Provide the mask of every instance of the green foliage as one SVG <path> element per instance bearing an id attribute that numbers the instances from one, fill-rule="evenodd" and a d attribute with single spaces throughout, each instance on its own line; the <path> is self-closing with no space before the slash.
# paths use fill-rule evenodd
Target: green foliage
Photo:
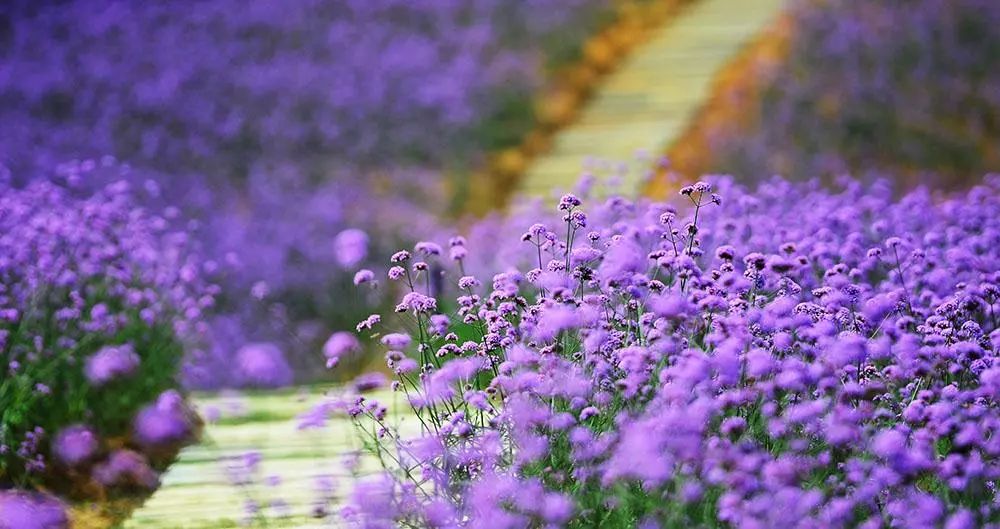
<path id="1" fill-rule="evenodd" d="M 53 288 L 37 298 L 35 305 L 27 308 L 16 321 L 0 323 L 0 334 L 6 334 L 6 341 L 0 355 L 7 372 L 0 382 L 0 447 L 6 447 L 0 456 L 0 484 L 11 483 L 21 486 L 42 480 L 47 472 L 29 471 L 24 455 L 47 454 L 47 443 L 64 427 L 77 423 L 85 423 L 93 427 L 101 437 L 112 438 L 128 435 L 132 418 L 141 407 L 155 400 L 160 393 L 176 386 L 176 379 L 183 353 L 183 345 L 168 323 L 149 324 L 142 320 L 137 309 L 124 306 L 120 298 L 106 295 L 98 285 L 91 285 L 94 294 L 86 301 L 86 314 L 98 304 L 104 304 L 124 321 L 112 336 L 91 332 L 70 346 L 61 340 L 68 334 L 57 322 L 57 310 L 68 303 L 70 292 Z M 84 374 L 86 359 L 102 347 L 130 343 L 141 360 L 133 374 L 98 387 L 93 386 Z M 27 434 L 37 428 L 44 430 L 40 446 L 30 454 L 17 454 Z M 74 327 L 86 320 L 68 323 Z M 9 366 L 16 361 L 16 369 Z"/>

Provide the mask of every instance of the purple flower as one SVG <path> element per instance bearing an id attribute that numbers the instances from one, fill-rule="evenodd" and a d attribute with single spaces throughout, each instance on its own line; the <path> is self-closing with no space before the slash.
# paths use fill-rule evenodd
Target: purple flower
<path id="1" fill-rule="evenodd" d="M 357 377 L 354 379 L 353 384 L 355 390 L 360 393 L 369 392 L 384 387 L 386 384 L 386 376 L 380 373 L 369 373 Z"/>
<path id="2" fill-rule="evenodd" d="M 381 316 L 377 314 L 372 314 L 358 324 L 356 328 L 358 332 L 360 332 L 365 329 L 373 329 L 381 320 Z"/>
<path id="3" fill-rule="evenodd" d="M 152 448 L 176 446 L 190 439 L 194 434 L 194 415 L 177 391 L 169 390 L 159 396 L 155 403 L 145 407 L 138 412 L 133 421 L 132 431 L 134 440 L 142 446 Z"/>
<path id="4" fill-rule="evenodd" d="M 90 383 L 99 387 L 117 379 L 133 375 L 140 363 L 140 358 L 134 351 L 131 344 L 122 344 L 124 345 L 105 346 L 86 359 L 84 370 L 85 374 Z"/>
<path id="5" fill-rule="evenodd" d="M 437 307 L 437 303 L 435 298 L 421 294 L 417 292 L 410 292 L 404 296 L 402 300 L 396 307 L 396 312 L 405 312 L 410 311 L 426 313 L 433 312 Z"/>
<path id="6" fill-rule="evenodd" d="M 1000 22 L 1000 7 L 980 0 L 918 0 L 904 4 L 892 3 L 864 4 L 839 0 L 804 4 L 788 10 L 789 26 L 797 29 L 787 38 L 777 37 L 789 51 L 767 68 L 767 80 L 759 84 L 750 99 L 727 102 L 722 113 L 736 112 L 748 105 L 758 105 L 762 112 L 738 126 L 728 121 L 706 125 L 704 135 L 710 146 L 695 166 L 681 164 L 677 172 L 691 174 L 738 167 L 743 175 L 783 174 L 805 179 L 822 174 L 855 174 L 915 167 L 935 169 L 918 181 L 934 189 L 962 187 L 976 183 L 977 177 L 997 168 L 989 156 L 978 151 L 978 141 L 997 141 L 997 128 L 980 129 L 978 113 L 954 113 L 970 98 L 979 101 L 985 112 L 995 112 L 1000 106 L 997 97 L 977 97 L 982 86 L 996 86 L 1000 78 L 996 68 L 1000 59 L 991 51 L 1000 41 L 1000 36 L 986 31 L 977 39 L 965 38 L 972 27 L 990 28 Z M 906 127 L 917 120 L 927 124 L 949 122 L 949 133 L 931 137 Z M 853 134 L 843 131 L 864 129 L 865 136 L 883 138 L 886 155 L 876 155 Z M 969 157 L 955 158 L 946 153 L 969 152 Z M 901 235 L 877 226 L 885 235 Z M 891 248 L 885 254 L 894 261 Z"/>
<path id="7" fill-rule="evenodd" d="M 120 449 L 111 452 L 106 460 L 94 466 L 93 475 L 97 482 L 107 487 L 120 488 L 136 488 L 152 490 L 159 486 L 159 476 L 149 465 L 145 457 L 138 453 L 130 450 Z"/>
<path id="8" fill-rule="evenodd" d="M 362 348 L 360 343 L 353 333 L 342 331 L 332 334 L 325 343 L 323 347 L 323 353 L 327 360 L 327 367 L 331 368 L 337 364 L 342 359 L 360 352 Z"/>
<path id="9" fill-rule="evenodd" d="M 48 495 L 15 490 L 0 490 L 0 528 L 5 529 L 68 529 L 70 525 L 65 506 L 57 499 Z"/>
<path id="10" fill-rule="evenodd" d="M 582 204 L 581 200 L 573 194 L 566 194 L 561 197 L 558 208 L 561 210 L 570 210 Z"/>
<path id="11" fill-rule="evenodd" d="M 425 256 L 434 256 L 441 255 L 442 251 L 441 246 L 437 244 L 432 242 L 423 241 L 417 243 L 414 248 L 416 252 Z"/>
<path id="12" fill-rule="evenodd" d="M 75 425 L 62 429 L 53 440 L 53 452 L 59 461 L 68 466 L 77 466 L 87 462 L 97 455 L 100 448 L 100 440 L 90 427 L 83 425 Z"/>
<path id="13" fill-rule="evenodd" d="M 355 273 L 353 280 L 353 282 L 356 286 L 368 283 L 371 283 L 375 281 L 375 277 L 374 273 L 370 270 L 366 269 L 362 269 Z"/>
<path id="14" fill-rule="evenodd" d="M 397 266 L 392 266 L 388 271 L 387 275 L 390 280 L 397 281 L 401 279 L 406 276 L 406 271 L 403 267 Z"/>
<path id="15" fill-rule="evenodd" d="M 271 343 L 250 343 L 240 347 L 235 356 L 237 376 L 242 385 L 257 387 L 279 387 L 287 385 L 292 381 L 293 373 L 282 352 L 277 346 Z"/>
<path id="16" fill-rule="evenodd" d="M 988 286 L 1000 279 L 992 264 L 1000 258 L 1000 246 L 985 242 L 999 236 L 1000 178 L 992 177 L 970 192 L 938 197 L 919 190 L 899 198 L 882 188 L 845 183 L 842 190 L 776 180 L 751 192 L 724 176 L 691 186 L 679 207 L 615 197 L 588 209 L 587 225 L 598 235 L 581 239 L 523 227 L 557 223 L 581 205 L 567 199 L 558 213 L 527 207 L 474 224 L 461 247 L 471 249 L 461 263 L 440 263 L 445 273 L 460 280 L 429 299 L 416 284 L 388 324 L 412 333 L 381 333 L 393 389 L 420 419 L 415 437 L 397 432 L 381 404 L 353 394 L 340 406 L 379 454 L 401 454 L 403 461 L 383 460 L 388 503 L 356 498 L 346 507 L 352 518 L 367 520 L 371 509 L 395 523 L 527 526 L 602 523 L 596 511 L 652 502 L 665 507 L 635 521 L 642 526 L 723 524 L 742 527 L 879 527 L 887 515 L 907 526 L 972 526 L 998 514 L 981 480 L 1000 478 L 988 462 L 998 418 L 997 323 L 1000 295 Z M 905 255 L 902 265 L 869 258 L 868 251 L 891 231 L 906 241 L 920 241 L 921 256 Z M 912 485 L 927 478 L 943 484 L 949 494 L 928 491 Z M 704 209 L 713 190 L 726 197 L 727 208 Z M 669 207 L 684 233 L 658 221 Z M 485 288 L 473 288 L 472 277 L 493 277 Z M 373 375 L 373 382 L 356 388 L 382 387 L 383 375 Z M 420 478 L 409 478 L 407 469 L 420 467 Z M 435 314 L 437 304 L 449 309 L 448 315 Z M 893 272 L 905 267 L 905 283 Z"/>
<path id="17" fill-rule="evenodd" d="M 412 342 L 412 338 L 408 334 L 398 333 L 390 333 L 382 337 L 381 342 L 382 344 L 391 349 L 398 350 L 404 350 L 409 347 L 410 343 Z"/>
<path id="18" fill-rule="evenodd" d="M 348 229 L 338 233 L 334 240 L 334 249 L 337 262 L 344 268 L 348 269 L 353 268 L 359 264 L 366 258 L 368 251 L 369 237 L 364 231 L 357 229 Z"/>

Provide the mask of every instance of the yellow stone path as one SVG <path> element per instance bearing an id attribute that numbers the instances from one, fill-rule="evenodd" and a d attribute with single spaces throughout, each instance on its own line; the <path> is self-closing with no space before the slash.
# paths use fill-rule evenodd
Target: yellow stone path
<path id="1" fill-rule="evenodd" d="M 688 121 L 697 111 L 709 93 L 714 76 L 748 41 L 776 17 L 784 4 L 784 0 L 697 0 L 688 5 L 645 43 L 633 52 L 599 87 L 577 121 L 556 135 L 552 149 L 534 160 L 521 180 L 519 191 L 533 195 L 549 195 L 572 187 L 585 168 L 600 175 L 621 174 L 621 191 L 637 193 L 644 173 L 672 141 L 683 132 Z M 627 170 L 621 167 L 623 162 L 628 164 Z"/>

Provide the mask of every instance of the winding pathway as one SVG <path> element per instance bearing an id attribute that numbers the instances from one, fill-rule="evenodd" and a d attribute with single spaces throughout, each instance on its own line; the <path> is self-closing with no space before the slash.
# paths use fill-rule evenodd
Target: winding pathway
<path id="1" fill-rule="evenodd" d="M 668 22 L 606 79 L 576 122 L 556 135 L 552 151 L 536 159 L 520 182 L 520 190 L 530 194 L 545 194 L 574 185 L 586 162 L 597 174 L 620 173 L 623 191 L 639 191 L 642 173 L 651 166 L 654 156 L 636 156 L 636 152 L 660 153 L 679 135 L 707 96 L 714 76 L 740 48 L 778 14 L 784 0 L 696 0 Z M 242 399 L 243 414 L 206 427 L 206 443 L 186 449 L 165 476 L 162 488 L 124 524 L 124 529 L 221 529 L 239 526 L 248 499 L 260 504 L 265 515 L 286 514 L 258 526 L 270 528 L 332 527 L 309 516 L 316 498 L 316 480 L 321 476 L 342 476 L 339 457 L 353 445 L 351 428 L 344 421 L 333 422 L 320 431 L 297 432 L 295 417 L 322 398 L 323 387 L 295 391 L 253 395 Z M 248 452 L 258 452 L 262 458 L 253 482 L 241 488 L 231 483 L 226 470 Z M 202 411 L 213 408 L 224 410 L 233 404 L 225 396 L 198 396 L 194 399 Z M 338 489 L 341 495 L 348 486 L 345 478 Z M 270 476 L 280 476 L 280 482 L 267 483 Z M 627 161 L 627 170 L 622 167 L 621 160 Z M 278 499 L 277 508 L 269 503 Z"/>
<path id="2" fill-rule="evenodd" d="M 520 191 L 528 194 L 543 195 L 570 188 L 584 169 L 600 175 L 620 175 L 622 192 L 639 192 L 643 174 L 674 139 L 683 132 L 690 118 L 695 115 L 709 93 L 714 76 L 741 48 L 779 14 L 785 0 L 698 0 L 688 5 L 645 43 L 637 49 L 603 82 L 577 121 L 556 135 L 552 149 L 534 161 L 520 182 Z"/>

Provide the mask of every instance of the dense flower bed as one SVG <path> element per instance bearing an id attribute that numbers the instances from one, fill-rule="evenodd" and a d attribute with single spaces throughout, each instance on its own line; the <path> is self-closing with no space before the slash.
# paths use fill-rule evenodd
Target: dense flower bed
<path id="1" fill-rule="evenodd" d="M 525 99 L 539 78 L 543 49 L 558 42 L 579 43 L 595 25 L 595 19 L 610 3 L 605 0 L 475 0 L 467 3 L 444 0 L 354 0 L 332 3 L 316 0 L 246 2 L 215 0 L 194 5 L 105 2 L 65 2 L 55 5 L 15 1 L 9 7 L 0 83 L 5 120 L 12 124 L 0 158 L 9 163 L 46 168 L 72 157 L 94 157 L 111 154 L 170 173 L 202 172 L 219 177 L 245 178 L 249 166 L 266 161 L 304 161 L 318 156 L 378 165 L 409 160 L 454 160 L 456 143 L 465 142 L 474 127 L 501 111 L 507 96 Z"/>
<path id="2" fill-rule="evenodd" d="M 68 160 L 95 160 L 108 154 L 134 166 L 133 182 L 202 224 L 197 235 L 226 272 L 216 346 L 188 372 L 189 385 L 279 385 L 287 378 L 264 379 L 216 367 L 231 363 L 242 344 L 259 341 L 300 352 L 313 350 L 319 335 L 352 322 L 364 308 L 343 302 L 355 262 L 339 258 L 333 240 L 344 229 L 360 228 L 371 233 L 375 252 L 403 242 L 407 228 L 424 225 L 449 206 L 444 170 L 470 166 L 484 150 L 517 142 L 532 122 L 531 94 L 543 77 L 544 63 L 568 56 L 610 11 L 610 0 L 443 0 L 255 1 L 221 0 L 175 3 L 69 1 L 50 4 L 19 0 L 0 6 L 0 117 L 6 125 L 0 160 L 19 180 L 40 178 Z M 293 368 L 316 367 L 307 355 L 292 358 Z"/>
<path id="3" fill-rule="evenodd" d="M 971 185 L 984 171 L 996 171 L 1000 165 L 1000 34 L 992 29 L 1000 25 L 1000 4 L 987 0 L 936 0 L 902 1 L 800 0 L 789 8 L 790 36 L 778 31 L 770 38 L 781 40 L 787 56 L 752 58 L 747 69 L 735 73 L 715 104 L 732 108 L 715 111 L 733 118 L 719 121 L 703 132 L 707 150 L 697 159 L 699 167 L 683 167 L 681 171 L 732 171 L 760 179 L 773 175 L 821 175 L 863 171 L 910 172 L 913 178 L 940 185 Z"/>
<path id="4" fill-rule="evenodd" d="M 170 220 L 134 206 L 128 186 L 120 181 L 88 197 L 41 181 L 19 190 L 0 183 L 0 365 L 4 371 L 0 383 L 0 527 L 37 527 L 16 523 L 21 512 L 59 512 L 53 501 L 15 490 L 42 488 L 74 498 L 102 498 L 158 486 L 158 472 L 182 444 L 196 436 L 197 422 L 176 388 L 185 346 L 194 346 L 204 329 L 200 314 L 213 305 L 216 288 L 206 281 L 206 266 L 197 258 L 187 234 L 170 230 Z"/>
<path id="5" fill-rule="evenodd" d="M 382 463 L 385 472 L 358 482 L 341 516 L 363 527 L 805 527 L 999 527 L 1000 438 L 1000 328 L 1000 177 L 994 175 L 964 194 L 943 197 L 919 188 L 898 199 L 886 181 L 867 186 L 845 179 L 832 191 L 817 184 L 771 180 L 750 191 L 725 177 L 683 188 L 677 204 L 615 198 L 591 204 L 567 194 L 549 215 L 535 206 L 489 224 L 478 236 L 453 238 L 445 244 L 423 243 L 393 255 L 388 276 L 406 287 L 395 314 L 368 317 L 356 329 L 382 342 L 390 378 L 371 374 L 357 381 L 354 392 L 331 399 L 303 417 L 303 426 L 316 425 L 332 412 L 351 415 L 368 452 Z M 384 404 L 362 394 L 389 381 L 401 401 L 409 403 L 422 434 L 406 437 Z"/>

